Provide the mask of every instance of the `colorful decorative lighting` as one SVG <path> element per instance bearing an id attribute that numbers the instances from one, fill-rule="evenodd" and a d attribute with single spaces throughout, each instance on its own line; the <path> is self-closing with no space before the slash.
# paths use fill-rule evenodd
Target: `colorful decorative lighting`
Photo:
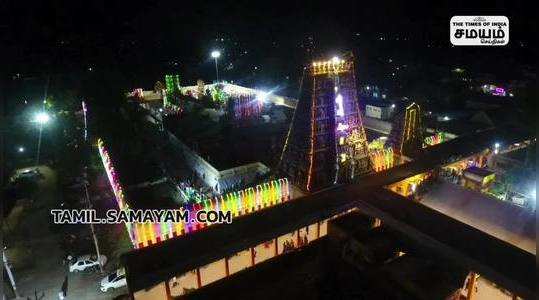
<path id="1" fill-rule="evenodd" d="M 313 62 L 312 66 L 312 70 L 314 75 L 329 74 L 337 74 L 349 71 L 351 68 L 351 63 L 337 57 L 333 57 L 332 59 L 327 61 L 323 61 Z"/>
<path id="2" fill-rule="evenodd" d="M 163 103 L 164 107 L 166 107 L 170 104 L 171 104 L 170 100 L 177 94 L 180 93 L 180 79 L 179 75 L 165 75 L 166 94 L 163 98 L 164 102 Z"/>
<path id="3" fill-rule="evenodd" d="M 289 184 L 286 178 L 275 180 L 242 190 L 228 193 L 211 199 L 206 199 L 198 203 L 185 204 L 181 209 L 189 210 L 190 216 L 194 216 L 200 209 L 212 209 L 218 211 L 230 211 L 233 217 L 239 217 L 281 203 L 290 199 L 289 188 Z M 134 226 L 138 232 L 145 230 L 146 234 L 142 235 L 136 235 L 137 239 L 133 242 L 139 247 L 143 247 L 177 236 L 197 231 L 212 224 L 213 223 L 156 223 L 148 225 L 148 223 L 133 223 Z"/>
<path id="4" fill-rule="evenodd" d="M 373 169 L 377 172 L 379 172 L 393 167 L 394 165 L 394 160 L 393 149 L 391 148 L 386 148 L 384 149 L 378 149 L 371 151 L 370 150 L 370 155 L 371 161 L 373 165 Z"/>
<path id="5" fill-rule="evenodd" d="M 445 132 L 438 132 L 434 134 L 434 135 L 426 137 L 424 140 L 423 144 L 423 148 L 424 148 L 442 143 L 448 140 L 447 139 Z"/>
<path id="6" fill-rule="evenodd" d="M 189 210 L 190 216 L 194 216 L 200 209 L 222 211 L 231 211 L 234 218 L 238 217 L 290 200 L 289 183 L 285 177 L 242 190 L 228 193 L 211 199 L 205 198 L 199 196 L 196 203 L 187 204 L 178 208 L 181 210 Z M 145 247 L 152 244 L 158 243 L 164 240 L 194 232 L 212 224 L 213 223 L 183 223 L 164 222 L 160 223 L 126 223 L 126 228 L 135 248 Z M 102 139 L 98 139 L 98 149 L 110 183 L 118 205 L 121 210 L 128 208 L 123 191 L 119 182 L 111 160 Z"/>
<path id="7" fill-rule="evenodd" d="M 343 98 L 341 94 L 338 94 L 335 99 L 336 105 L 337 105 L 336 114 L 338 116 L 343 117 L 344 115 Z"/>
<path id="8" fill-rule="evenodd" d="M 256 95 L 251 93 L 246 95 L 239 95 L 231 98 L 230 101 L 233 101 L 234 115 L 235 120 L 240 121 L 244 121 L 250 119 L 259 117 L 262 111 L 263 104 Z M 237 123 L 240 124 L 244 124 L 241 122 Z"/>
<path id="9" fill-rule="evenodd" d="M 500 87 L 496 87 L 493 92 L 492 95 L 497 96 L 506 96 L 506 92 L 504 88 Z"/>
<path id="10" fill-rule="evenodd" d="M 107 150 L 105 148 L 103 140 L 99 138 L 97 142 L 98 148 L 99 153 L 104 167 L 110 184 L 112 189 L 115 196 L 116 201 L 120 210 L 128 208 L 125 202 L 124 193 L 115 171 L 110 157 Z M 131 224 L 126 223 L 126 228 L 135 248 L 136 246 L 135 239 L 136 237 Z"/>

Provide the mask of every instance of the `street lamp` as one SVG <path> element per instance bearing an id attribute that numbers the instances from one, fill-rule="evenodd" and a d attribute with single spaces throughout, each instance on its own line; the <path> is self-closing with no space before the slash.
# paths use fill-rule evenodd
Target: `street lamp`
<path id="1" fill-rule="evenodd" d="M 45 112 L 40 112 L 35 115 L 34 121 L 40 124 L 41 125 L 48 123 L 50 119 L 50 116 Z"/>
<path id="2" fill-rule="evenodd" d="M 221 54 L 220 51 L 216 50 L 215 50 L 211 52 L 211 57 L 214 58 L 215 61 L 216 77 L 217 82 L 219 82 L 218 69 L 218 63 L 217 61 Z"/>
<path id="3" fill-rule="evenodd" d="M 25 148 L 21 146 L 22 147 L 18 147 L 18 151 L 19 153 L 23 153 L 25 150 Z"/>
<path id="4" fill-rule="evenodd" d="M 41 142 L 43 125 L 49 122 L 50 121 L 50 117 L 46 112 L 42 111 L 43 112 L 40 112 L 35 115 L 34 122 L 37 122 L 39 125 L 39 134 L 37 150 L 36 159 L 36 166 L 39 165 L 39 161 Z"/>

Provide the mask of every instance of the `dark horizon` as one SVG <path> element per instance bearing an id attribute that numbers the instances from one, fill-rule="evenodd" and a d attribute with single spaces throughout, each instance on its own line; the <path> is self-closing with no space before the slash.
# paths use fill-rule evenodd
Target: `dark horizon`
<path id="1" fill-rule="evenodd" d="M 506 68 L 503 64 L 498 68 L 488 68 L 496 63 L 503 63 L 505 58 L 515 57 L 515 61 L 506 65 L 532 64 L 536 43 L 534 38 L 531 11 L 522 3 L 497 1 L 488 8 L 461 3 L 424 5 L 403 3 L 366 4 L 354 3 L 348 4 L 314 5 L 237 2 L 197 3 L 192 8 L 180 3 L 162 2 L 149 4 L 135 1 L 123 4 L 100 1 L 89 3 L 52 3 L 31 5 L 13 2 L 5 4 L 5 15 L 0 22 L 0 32 L 4 39 L 3 57 L 7 57 L 7 75 L 28 77 L 61 74 L 78 74 L 90 68 L 97 72 L 108 70 L 122 73 L 131 85 L 149 87 L 165 73 L 178 73 L 190 83 L 199 78 L 211 79 L 213 72 L 209 51 L 215 48 L 223 49 L 223 69 L 231 62 L 235 69 L 242 68 L 242 76 L 232 73 L 232 79 L 245 80 L 245 67 L 256 65 L 276 67 L 278 73 L 296 77 L 302 65 L 311 61 L 312 57 L 322 57 L 349 50 L 355 51 L 359 59 L 370 59 L 379 54 L 406 53 L 410 58 L 436 64 L 478 64 L 477 69 L 486 68 L 503 76 Z M 508 47 L 451 47 L 448 36 L 449 20 L 452 15 L 479 14 L 488 15 L 506 15 L 510 19 L 511 37 Z M 396 43 L 396 38 L 407 39 L 407 43 Z M 488 58 L 476 63 L 477 55 Z M 380 37 L 385 37 L 383 43 L 377 42 Z"/>

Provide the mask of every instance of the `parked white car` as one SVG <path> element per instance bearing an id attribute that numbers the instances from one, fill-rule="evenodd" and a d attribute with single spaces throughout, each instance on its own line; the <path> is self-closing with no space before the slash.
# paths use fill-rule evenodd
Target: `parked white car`
<path id="1" fill-rule="evenodd" d="M 126 286 L 127 285 L 126 280 L 125 273 L 125 269 L 121 268 L 110 274 L 102 279 L 100 284 L 101 284 L 100 288 L 102 292 L 106 292 L 110 289 L 114 289 Z"/>
<path id="2" fill-rule="evenodd" d="M 99 261 L 97 260 L 97 256 L 95 255 L 84 255 L 77 258 L 76 261 L 71 264 L 70 264 L 69 268 L 70 272 L 74 272 L 83 271 L 87 269 L 94 268 L 99 268 L 99 263 L 101 263 L 101 267 L 105 265 L 107 261 L 107 257 L 103 255 L 99 255 Z"/>

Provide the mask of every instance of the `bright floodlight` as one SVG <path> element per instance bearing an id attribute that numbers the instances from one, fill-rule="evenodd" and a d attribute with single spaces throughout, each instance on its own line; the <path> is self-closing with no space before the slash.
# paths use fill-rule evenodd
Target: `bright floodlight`
<path id="1" fill-rule="evenodd" d="M 334 56 L 332 59 L 333 63 L 337 63 L 341 60 L 336 56 Z"/>
<path id="2" fill-rule="evenodd" d="M 257 92 L 256 99 L 261 102 L 263 103 L 267 101 L 268 96 L 270 93 L 262 91 L 258 91 L 260 92 Z"/>
<path id="3" fill-rule="evenodd" d="M 392 103 L 391 108 L 395 108 L 395 104 L 393 104 Z"/>
<path id="4" fill-rule="evenodd" d="M 494 146 L 496 147 L 494 148 L 499 148 L 500 147 L 500 143 L 496 142 Z"/>
<path id="5" fill-rule="evenodd" d="M 211 53 L 211 57 L 214 58 L 219 58 L 221 54 L 220 51 L 214 50 L 216 51 L 212 51 Z"/>
<path id="6" fill-rule="evenodd" d="M 48 123 L 50 119 L 49 115 L 45 112 L 40 112 L 38 113 L 37 113 L 34 120 L 36 120 L 34 121 L 41 124 L 45 124 Z"/>
<path id="7" fill-rule="evenodd" d="M 24 147 L 19 147 L 18 149 L 18 153 L 19 152 L 21 153 L 25 151 Z"/>

